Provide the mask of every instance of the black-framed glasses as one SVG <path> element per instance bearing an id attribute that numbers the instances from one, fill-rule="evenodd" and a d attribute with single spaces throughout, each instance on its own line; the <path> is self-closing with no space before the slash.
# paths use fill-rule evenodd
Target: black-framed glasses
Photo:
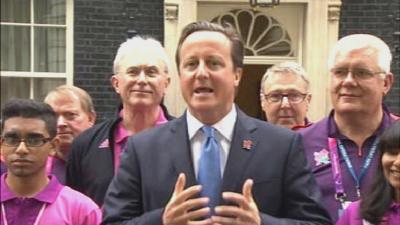
<path id="1" fill-rule="evenodd" d="M 281 103 L 284 97 L 286 97 L 289 102 L 295 104 L 301 103 L 305 99 L 308 94 L 302 93 L 298 92 L 300 93 L 290 93 L 286 94 L 278 93 L 273 93 L 264 95 L 265 100 L 270 103 Z"/>
<path id="2" fill-rule="evenodd" d="M 355 68 L 351 70 L 350 70 L 347 68 L 333 68 L 332 70 L 331 68 L 331 73 L 337 78 L 342 80 L 346 78 L 349 73 L 350 72 L 353 76 L 355 79 L 362 80 L 370 79 L 371 78 L 378 74 L 385 74 L 385 72 L 384 71 L 380 71 L 374 72 L 367 69 L 361 68 Z"/>
<path id="3" fill-rule="evenodd" d="M 40 147 L 51 140 L 53 139 L 49 137 L 48 138 L 42 137 L 31 137 L 25 138 L 13 137 L 9 137 L 5 136 L 7 137 L 2 137 L 2 144 L 9 147 L 18 147 L 22 141 L 23 142 L 24 142 L 27 147 Z"/>

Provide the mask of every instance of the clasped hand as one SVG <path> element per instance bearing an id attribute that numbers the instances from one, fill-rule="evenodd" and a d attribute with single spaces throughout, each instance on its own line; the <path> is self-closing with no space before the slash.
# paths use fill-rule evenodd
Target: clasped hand
<path id="1" fill-rule="evenodd" d="M 252 189 L 253 181 L 250 179 L 246 180 L 243 186 L 241 194 L 232 192 L 223 192 L 222 196 L 225 201 L 233 203 L 235 205 L 223 205 L 215 207 L 215 214 L 210 218 L 206 218 L 210 213 L 211 209 L 207 206 L 209 201 L 208 197 L 193 198 L 201 192 L 201 186 L 197 185 L 184 189 L 186 182 L 186 177 L 182 172 L 178 177 L 173 194 L 165 208 L 162 218 L 164 225 L 260 225 L 261 221 L 258 209 L 252 195 Z"/>

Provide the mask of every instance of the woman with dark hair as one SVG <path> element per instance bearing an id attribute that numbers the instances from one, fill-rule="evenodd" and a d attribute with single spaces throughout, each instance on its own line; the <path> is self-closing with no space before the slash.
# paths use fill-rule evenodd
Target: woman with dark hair
<path id="1" fill-rule="evenodd" d="M 400 121 L 397 121 L 385 130 L 380 139 L 378 147 L 380 151 L 380 161 L 374 182 L 368 194 L 361 200 L 353 203 L 346 209 L 336 225 L 400 225 Z"/>

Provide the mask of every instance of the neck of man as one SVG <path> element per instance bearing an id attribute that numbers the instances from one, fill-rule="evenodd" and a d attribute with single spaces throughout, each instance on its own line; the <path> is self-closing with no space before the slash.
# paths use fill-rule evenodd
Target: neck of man
<path id="1" fill-rule="evenodd" d="M 159 116 L 160 107 L 157 105 L 158 106 L 144 107 L 140 109 L 134 108 L 128 106 L 124 106 L 122 114 L 123 114 L 123 124 L 125 128 L 133 134 L 137 133 L 146 129 L 149 128 L 153 127 L 156 123 Z"/>
<path id="2" fill-rule="evenodd" d="M 381 123 L 383 116 L 383 111 L 381 107 L 376 112 L 368 114 L 364 114 L 360 115 L 361 114 L 341 113 L 336 113 L 335 111 L 334 118 L 335 122 L 341 134 L 345 135 L 347 137 L 356 143 L 361 150 L 362 145 L 366 139 L 372 135 L 379 127 Z"/>
<path id="3" fill-rule="evenodd" d="M 67 161 L 70 147 L 69 143 L 68 145 L 63 145 L 61 144 L 59 149 L 60 150 L 56 151 L 55 156 L 58 158 L 64 160 L 62 161 Z"/>
<path id="4" fill-rule="evenodd" d="M 37 174 L 38 175 L 24 177 L 18 176 L 16 176 L 10 173 L 8 173 L 5 181 L 10 189 L 16 196 L 21 197 L 33 197 L 39 193 L 41 191 L 48 185 L 49 181 L 49 179 L 46 174 L 44 168 L 43 171 Z"/>

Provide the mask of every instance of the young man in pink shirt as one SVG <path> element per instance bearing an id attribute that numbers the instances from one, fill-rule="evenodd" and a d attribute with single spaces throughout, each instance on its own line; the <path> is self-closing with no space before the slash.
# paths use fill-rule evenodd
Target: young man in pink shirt
<path id="1" fill-rule="evenodd" d="M 101 214 L 100 210 L 94 202 L 89 198 L 80 193 L 60 184 L 55 176 L 46 174 L 46 163 L 48 156 L 54 153 L 59 144 L 59 140 L 56 136 L 57 132 L 57 116 L 50 106 L 46 104 L 32 100 L 22 99 L 14 99 L 5 104 L 2 114 L 1 154 L 7 167 L 7 172 L 1 176 L 1 224 L 8 225 L 16 225 L 20 224 L 29 225 L 47 224 L 70 225 L 98 225 L 101 221 Z"/>

